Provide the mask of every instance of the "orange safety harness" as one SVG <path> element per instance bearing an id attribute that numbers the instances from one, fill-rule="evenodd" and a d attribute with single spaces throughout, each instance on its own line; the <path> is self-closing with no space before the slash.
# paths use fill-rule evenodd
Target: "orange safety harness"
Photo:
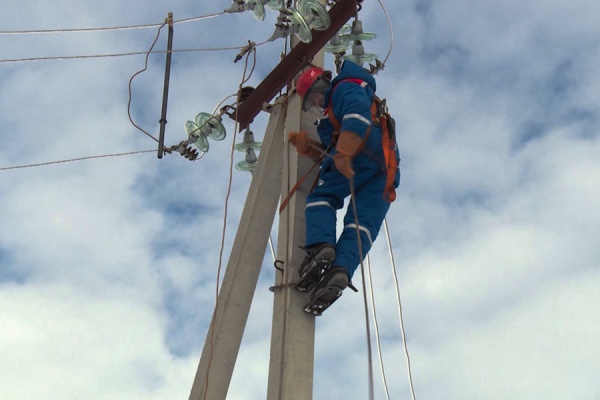
<path id="1" fill-rule="evenodd" d="M 398 169 L 398 161 L 396 157 L 396 153 L 397 145 L 395 131 L 395 122 L 389 113 L 387 108 L 385 99 L 381 100 L 378 96 L 375 95 L 371 107 L 371 115 L 372 125 L 381 127 L 382 131 L 382 145 L 384 156 L 384 163 L 383 167 L 386 173 L 386 183 L 383 194 L 384 199 L 388 202 L 393 202 L 396 198 L 396 194 L 394 185 L 395 181 L 395 177 Z M 334 148 L 341 130 L 341 123 L 335 116 L 333 112 L 331 99 L 327 109 L 327 116 L 334 128 L 332 139 L 329 149 Z M 312 172 L 319 163 L 318 160 L 309 171 L 297 181 L 286 198 L 280 203 L 279 214 L 286 208 L 289 201 L 296 191 L 302 184 L 307 176 Z M 362 143 L 355 156 L 362 151 L 365 152 L 365 145 L 370 133 L 370 126 L 363 139 Z M 346 79 L 337 83 L 348 81 L 357 83 L 362 86 L 366 86 L 366 82 L 358 79 Z M 312 186 L 311 192 L 316 185 L 317 181 L 316 179 Z"/>
<path id="2" fill-rule="evenodd" d="M 395 186 L 394 188 L 395 178 L 398 168 L 398 161 L 396 155 L 397 145 L 395 131 L 395 122 L 389 113 L 387 108 L 385 99 L 381 99 L 375 95 L 371 107 L 371 121 L 374 126 L 380 126 L 382 130 L 382 147 L 384 155 L 384 166 L 386 173 L 386 183 L 383 195 L 384 199 L 391 203 L 396 199 Z M 341 123 L 334 115 L 331 98 L 333 97 L 331 94 L 329 104 L 327 108 L 327 116 L 334 128 L 331 147 L 335 146 L 338 137 L 341 131 Z M 369 127 L 355 156 L 363 150 L 370 133 L 370 127 Z M 359 79 L 346 79 L 337 83 L 349 81 L 354 82 L 365 88 L 367 83 Z"/>

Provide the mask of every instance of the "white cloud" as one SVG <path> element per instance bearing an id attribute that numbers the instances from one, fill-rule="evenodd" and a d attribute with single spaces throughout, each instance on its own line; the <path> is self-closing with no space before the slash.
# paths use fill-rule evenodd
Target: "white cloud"
<path id="1" fill-rule="evenodd" d="M 3 321 L 1 357 L 6 366 L 0 374 L 3 385 L 3 397 L 14 399 L 24 399 L 39 396 L 46 398 L 74 399 L 89 396 L 100 399 L 119 398 L 161 398 L 174 395 L 180 398 L 186 394 L 186 388 L 176 384 L 193 364 L 190 360 L 175 359 L 165 346 L 163 335 L 165 320 L 162 312 L 141 300 L 108 289 L 103 293 L 90 293 L 68 284 L 39 284 L 22 286 L 4 285 L 1 292 Z"/>
<path id="2" fill-rule="evenodd" d="M 400 286 L 417 399 L 592 399 L 599 394 L 594 374 L 600 359 L 595 342 L 600 326 L 597 315 L 599 194 L 597 63 L 598 6 L 590 2 L 452 2 L 386 3 L 395 27 L 395 46 L 385 70 L 377 75 L 380 96 L 386 97 L 398 124 L 402 159 L 402 184 L 388 217 Z M 210 141 L 211 150 L 194 164 L 174 154 L 157 161 L 155 153 L 0 172 L 0 358 L 5 366 L 0 373 L 3 396 L 10 399 L 49 398 L 179 398 L 189 395 L 212 310 L 230 163 L 234 124 L 229 117 L 222 118 L 229 135 L 223 142 Z M 143 56 L 11 64 L 0 63 L 0 167 L 156 148 L 156 143 L 132 127 L 127 116 L 127 82 L 143 65 Z M 364 399 L 367 395 L 367 355 L 362 293 L 347 292 L 317 323 L 314 398 Z M 169 10 L 178 19 L 221 11 L 229 2 L 200 6 L 183 1 L 149 7 L 144 2 L 83 4 L 65 0 L 50 7 L 44 2 L 4 4 L 6 30 L 161 23 Z M 211 112 L 220 100 L 237 91 L 245 65 L 232 62 L 237 50 L 174 53 L 166 137 L 168 146 L 185 139 L 184 122 L 199 112 Z M 268 251 L 232 382 L 229 399 L 253 399 L 265 397 L 268 370 L 273 270 Z M 2 58 L 146 51 L 157 33 L 154 28 L 106 33 L 1 36 Z M 382 231 L 370 255 L 390 398 L 408 398 L 408 384 L 399 327 L 394 283 L 390 275 L 385 235 Z M 258 23 L 248 12 L 175 25 L 175 48 L 227 47 L 262 41 L 271 34 L 276 13 L 269 11 L 267 22 Z M 164 55 L 152 55 L 148 70 L 133 81 L 132 117 L 153 135 L 157 135 L 164 76 Z M 225 267 L 251 176 L 234 172 L 223 258 Z M 387 27 L 377 4 L 363 3 L 364 28 L 380 37 L 364 47 L 383 56 L 389 44 Z M 256 86 L 278 61 L 281 41 L 258 47 L 257 66 L 249 84 Z M 268 116 L 260 115 L 251 127 L 260 141 Z M 384 397 L 375 356 L 376 398 Z M 165 49 L 166 33 L 164 28 L 156 49 Z M 233 164 L 244 157 L 236 152 Z"/>

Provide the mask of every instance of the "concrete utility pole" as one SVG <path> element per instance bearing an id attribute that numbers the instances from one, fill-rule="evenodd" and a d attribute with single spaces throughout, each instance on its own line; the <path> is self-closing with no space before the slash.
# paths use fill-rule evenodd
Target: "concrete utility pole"
<path id="1" fill-rule="evenodd" d="M 308 294 L 300 292 L 290 287 L 275 290 L 271 344 L 271 351 L 267 400 L 304 400 L 312 398 L 314 354 L 315 317 L 303 311 L 305 304 L 309 301 Z M 276 284 L 283 282 L 292 282 L 298 278 L 298 270 L 306 253 L 297 246 L 305 244 L 305 209 L 306 199 L 318 172 L 316 168 L 311 175 L 307 177 L 280 215 L 277 258 L 284 261 L 284 271 L 276 273 Z M 310 169 L 314 162 L 298 155 L 297 151 L 286 140 L 286 148 L 284 152 L 284 174 L 289 176 L 283 179 L 281 198 L 285 199 L 291 189 Z M 305 130 L 316 137 L 315 115 L 302 112 L 300 98 L 296 94 L 289 101 L 286 123 L 286 132 L 298 132 Z M 323 67 L 323 52 L 313 60 L 313 65 Z"/>
<path id="2" fill-rule="evenodd" d="M 287 106 L 283 101 L 276 101 L 272 111 L 258 162 L 252 180 L 221 288 L 189 399 L 194 400 L 225 400 L 254 294 L 277 207 L 282 180 L 284 143 L 283 134 Z"/>
<path id="3" fill-rule="evenodd" d="M 284 140 L 284 132 L 306 130 L 315 134 L 314 118 L 301 111 L 300 98 L 295 94 L 286 103 L 283 98 L 274 103 L 257 166 L 252 181 L 220 292 L 190 396 L 189 400 L 225 399 L 232 375 L 263 260 L 269 235 L 280 198 L 285 198 L 294 184 L 311 169 L 313 162 L 306 158 L 300 158 L 295 149 Z M 314 355 L 314 337 L 315 317 L 303 311 L 304 306 L 308 301 L 308 295 L 289 287 L 275 292 L 268 390 L 268 400 L 304 400 L 312 398 Z M 284 273 L 278 271 L 275 284 L 294 281 L 304 254 L 298 247 L 305 239 L 304 213 L 306 197 L 318 172 L 316 168 L 298 189 L 280 216 L 278 241 L 277 258 L 284 261 Z"/>
<path id="4" fill-rule="evenodd" d="M 312 167 L 312 161 L 300 157 L 284 138 L 287 132 L 306 130 L 315 135 L 315 116 L 301 111 L 300 98 L 295 94 L 287 98 L 280 98 L 274 102 L 268 126 L 236 236 L 189 399 L 194 400 L 225 400 L 233 372 L 272 225 L 280 197 L 285 198 L 296 183 Z M 268 389 L 268 400 L 306 400 L 312 398 L 314 355 L 314 337 L 315 317 L 302 311 L 308 300 L 308 295 L 289 287 L 275 291 Z M 263 103 L 270 101 L 307 63 L 323 66 L 323 52 L 315 57 L 322 47 L 356 12 L 356 0 L 338 0 L 330 10 L 331 26 L 326 31 L 314 32 L 311 44 L 299 43 L 248 97 L 239 106 L 236 114 L 241 128 L 246 128 L 262 108 Z M 276 284 L 295 281 L 304 253 L 298 247 L 305 240 L 305 222 L 304 213 L 306 198 L 315 179 L 316 170 L 308 176 L 280 215 L 277 258 L 284 261 L 284 273 L 277 272 Z"/>

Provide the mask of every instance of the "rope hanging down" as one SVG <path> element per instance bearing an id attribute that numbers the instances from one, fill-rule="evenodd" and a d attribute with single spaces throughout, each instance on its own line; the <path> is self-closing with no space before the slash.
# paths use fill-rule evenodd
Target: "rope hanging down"
<path id="1" fill-rule="evenodd" d="M 380 365 L 380 369 L 382 374 L 382 378 L 386 399 L 388 400 L 390 399 L 389 392 L 383 359 L 383 355 L 379 331 L 379 326 L 376 308 L 373 285 L 373 281 L 371 267 L 370 256 L 367 254 L 366 259 L 369 292 L 372 308 L 372 312 L 373 322 L 375 333 L 375 340 L 376 340 L 378 356 Z"/>
<path id="2" fill-rule="evenodd" d="M 400 328 L 407 366 L 409 385 L 412 400 L 415 400 L 415 394 L 412 376 L 411 364 L 407 344 L 403 319 L 402 307 L 401 300 L 398 277 L 396 271 L 395 263 L 392 248 L 390 236 L 387 221 L 385 218 L 383 223 L 389 250 L 389 254 L 391 262 L 392 269 L 392 273 L 394 278 L 396 290 L 397 298 L 397 303 L 398 307 Z"/>
<path id="3" fill-rule="evenodd" d="M 357 238 L 357 243 L 359 251 L 359 257 L 361 269 L 361 275 L 363 290 L 363 298 L 365 307 L 366 327 L 367 344 L 368 354 L 368 367 L 369 389 L 369 400 L 374 400 L 374 384 L 373 369 L 372 354 L 371 339 L 369 317 L 368 301 L 367 296 L 366 273 L 363 260 L 361 237 L 360 227 L 356 205 L 354 181 L 353 177 L 349 178 L 351 198 L 351 203 L 354 215 Z"/>

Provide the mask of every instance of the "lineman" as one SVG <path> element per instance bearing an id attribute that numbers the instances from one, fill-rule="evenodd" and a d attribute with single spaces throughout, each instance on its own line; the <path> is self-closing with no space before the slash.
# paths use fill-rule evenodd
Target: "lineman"
<path id="1" fill-rule="evenodd" d="M 400 176 L 399 170 L 386 169 L 386 160 L 382 143 L 383 130 L 374 117 L 372 108 L 376 87 L 375 78 L 361 67 L 345 60 L 338 75 L 331 81 L 331 72 L 312 67 L 300 75 L 297 82 L 297 92 L 302 99 L 302 107 L 305 112 L 313 108 L 327 116 L 318 121 L 317 131 L 321 142 L 309 139 L 306 131 L 289 133 L 289 142 L 295 146 L 300 154 L 322 162 L 317 186 L 307 198 L 306 211 L 306 247 L 307 255 L 299 271 L 300 278 L 312 279 L 316 285 L 311 291 L 310 301 L 305 310 L 318 315 L 338 298 L 349 284 L 353 274 L 372 246 L 395 195 L 394 189 L 398 187 Z M 352 206 L 348 207 L 344 219 L 344 227 L 340 237 L 336 241 L 336 211 L 343 207 L 344 201 L 351 193 L 350 179 L 353 183 L 356 206 L 356 219 Z M 396 166 L 399 159 L 398 150 L 394 146 L 391 156 Z M 391 189 L 393 196 L 385 196 L 385 190 Z M 358 244 L 357 229 L 360 233 L 360 250 Z M 322 158 L 323 151 L 327 151 L 329 156 Z M 314 312 L 314 306 L 321 311 Z"/>

